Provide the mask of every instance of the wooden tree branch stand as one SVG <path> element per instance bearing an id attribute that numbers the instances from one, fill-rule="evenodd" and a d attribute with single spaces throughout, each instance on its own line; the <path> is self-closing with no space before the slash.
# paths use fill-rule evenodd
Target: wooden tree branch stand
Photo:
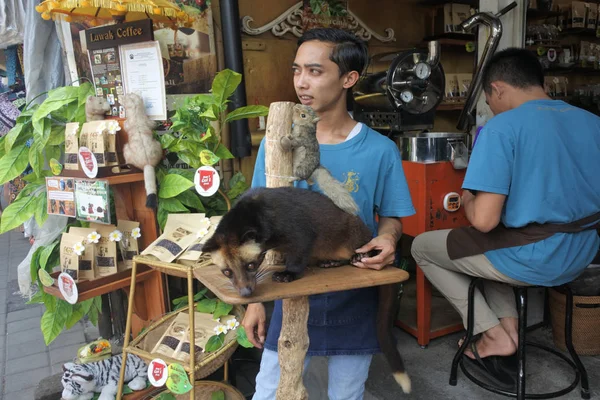
<path id="1" fill-rule="evenodd" d="M 282 325 L 278 343 L 278 357 L 281 371 L 279 384 L 276 394 L 277 400 L 304 400 L 308 398 L 307 392 L 302 381 L 302 373 L 305 356 L 309 345 L 309 341 L 307 323 L 309 311 L 309 304 L 307 295 L 282 300 Z M 291 133 L 293 102 L 275 102 L 270 105 L 266 129 L 265 142 L 265 166 L 267 187 L 273 187 L 294 186 L 289 178 L 292 174 L 292 152 L 283 152 L 279 145 L 280 138 Z M 270 251 L 266 258 L 266 263 L 270 265 L 281 264 L 282 258 L 280 254 Z"/>
<path id="2" fill-rule="evenodd" d="M 264 302 L 282 299 L 282 325 L 278 343 L 278 357 L 281 373 L 276 396 L 276 400 L 306 400 L 308 396 L 302 381 L 303 366 L 309 343 L 308 331 L 309 295 L 390 284 L 406 281 L 409 276 L 406 271 L 392 267 L 387 267 L 381 270 L 362 269 L 349 265 L 332 268 L 308 267 L 302 278 L 285 284 L 271 281 L 268 277 L 256 286 L 251 297 L 241 297 L 224 276 L 215 264 L 194 270 L 194 275 L 202 284 L 223 301 L 230 304 L 244 304 Z M 295 103 L 287 102 L 273 102 L 270 107 L 267 123 L 265 143 L 265 167 L 267 187 L 293 186 L 289 179 L 292 174 L 292 154 L 280 151 L 279 142 L 281 137 L 291 132 L 292 109 Z M 275 252 L 269 252 L 262 267 L 266 269 L 265 275 L 284 268 L 281 255 Z"/>

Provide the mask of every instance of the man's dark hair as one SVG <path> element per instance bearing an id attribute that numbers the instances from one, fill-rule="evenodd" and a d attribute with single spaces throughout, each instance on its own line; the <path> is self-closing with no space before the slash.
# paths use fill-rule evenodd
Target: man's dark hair
<path id="1" fill-rule="evenodd" d="M 497 81 L 502 81 L 516 88 L 525 89 L 535 86 L 544 86 L 544 73 L 541 65 L 534 53 L 526 49 L 520 48 L 508 48 L 493 55 L 483 72 L 482 79 L 483 90 L 489 94 L 492 90 L 491 83 Z"/>
<path id="2" fill-rule="evenodd" d="M 340 76 L 352 71 L 356 71 L 361 75 L 368 62 L 368 52 L 366 43 L 352 33 L 340 29 L 330 28 L 315 28 L 305 32 L 298 41 L 298 48 L 305 42 L 315 41 L 329 42 L 335 44 L 330 56 L 330 60 L 339 66 Z"/>

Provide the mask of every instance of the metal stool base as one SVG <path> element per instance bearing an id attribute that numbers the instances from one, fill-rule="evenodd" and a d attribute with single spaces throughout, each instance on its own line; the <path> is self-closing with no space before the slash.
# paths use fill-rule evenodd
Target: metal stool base
<path id="1" fill-rule="evenodd" d="M 575 378 L 571 385 L 566 388 L 553 392 L 542 393 L 536 394 L 526 393 L 524 399 L 547 399 L 559 397 L 570 392 L 578 386 L 580 379 L 580 374 L 574 362 L 564 355 L 553 349 L 544 345 L 539 344 L 527 341 L 525 345 L 535 347 L 549 352 L 560 358 L 571 366 L 575 372 Z M 472 375 L 464 365 L 463 361 L 461 360 L 459 365 L 464 375 L 477 385 L 491 392 L 509 397 L 517 398 L 517 393 L 500 389 L 486 382 L 480 380 Z"/>

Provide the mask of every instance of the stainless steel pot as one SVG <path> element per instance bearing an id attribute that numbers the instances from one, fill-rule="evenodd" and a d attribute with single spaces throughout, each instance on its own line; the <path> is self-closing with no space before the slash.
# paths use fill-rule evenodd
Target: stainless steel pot
<path id="1" fill-rule="evenodd" d="M 402 160 L 423 163 L 428 163 L 448 161 L 452 162 L 455 169 L 462 169 L 466 168 L 468 160 L 467 137 L 466 133 L 427 132 L 427 133 L 402 134 L 396 138 L 397 144 L 401 152 Z"/>

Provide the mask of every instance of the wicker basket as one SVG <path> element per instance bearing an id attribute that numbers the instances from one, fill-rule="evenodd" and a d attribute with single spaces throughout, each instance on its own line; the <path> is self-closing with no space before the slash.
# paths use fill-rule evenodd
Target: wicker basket
<path id="1" fill-rule="evenodd" d="M 211 400 L 212 393 L 219 390 L 223 391 L 225 395 L 225 400 L 245 400 L 245 398 L 239 390 L 227 383 L 215 381 L 196 381 L 195 386 L 195 400 Z M 182 395 L 177 395 L 174 397 L 178 400 L 189 400 L 189 394 Z M 162 392 L 158 392 L 152 399 L 156 398 Z"/>
<path id="2" fill-rule="evenodd" d="M 148 360 L 155 358 L 151 351 L 168 328 L 173 319 L 178 313 L 187 311 L 189 307 L 186 307 L 166 315 L 162 318 L 153 324 L 130 343 L 128 351 L 141 357 Z M 195 379 L 198 380 L 210 375 L 220 368 L 230 358 L 237 348 L 236 331 L 229 331 L 226 336 L 224 345 L 217 351 L 209 353 L 202 353 L 196 354 Z M 239 322 L 243 319 L 244 313 L 244 308 L 239 305 L 234 305 L 231 314 L 236 316 Z M 180 363 L 189 373 L 189 364 L 164 356 L 160 357 L 168 363 Z"/>
<path id="3" fill-rule="evenodd" d="M 578 355 L 596 355 L 600 354 L 600 296 L 573 296 L 572 333 L 572 341 L 574 349 Z M 565 340 L 565 323 L 566 295 L 553 288 L 549 288 L 549 304 L 554 344 L 561 350 L 566 351 Z"/>

